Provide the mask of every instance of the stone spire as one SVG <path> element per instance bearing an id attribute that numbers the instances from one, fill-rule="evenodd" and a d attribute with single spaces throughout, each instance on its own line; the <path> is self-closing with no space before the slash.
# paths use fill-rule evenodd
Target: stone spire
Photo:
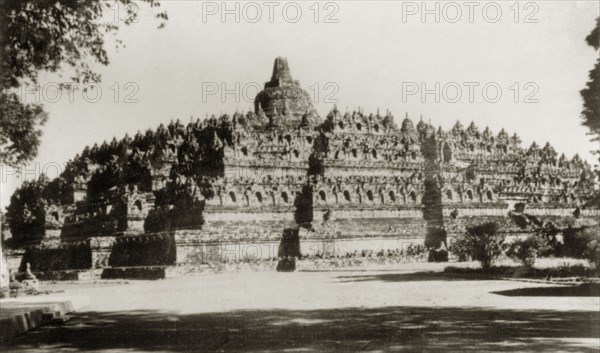
<path id="1" fill-rule="evenodd" d="M 293 82 L 290 70 L 288 64 L 287 59 L 283 57 L 276 57 L 274 64 L 273 71 L 270 83 L 277 83 L 280 87 L 282 82 Z"/>

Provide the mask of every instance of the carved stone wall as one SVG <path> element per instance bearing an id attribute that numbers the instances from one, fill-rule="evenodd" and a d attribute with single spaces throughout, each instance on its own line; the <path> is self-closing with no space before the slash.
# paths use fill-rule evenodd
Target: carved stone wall
<path id="1" fill-rule="evenodd" d="M 360 109 L 342 112 L 336 106 L 322 119 L 314 109 L 309 96 L 292 77 L 287 60 L 277 58 L 271 79 L 255 98 L 255 111 L 214 116 L 184 124 L 177 120 L 153 130 L 86 148 L 67 165 L 60 178 L 43 183 L 29 194 L 39 203 L 23 202 L 14 206 L 13 235 L 16 242 L 32 241 L 26 248 L 43 257 L 36 245 L 52 239 L 59 244 L 55 248 L 47 247 L 48 258 L 35 262 L 38 268 L 126 266 L 189 262 L 195 251 L 201 259 L 211 253 L 203 246 L 234 243 L 267 244 L 278 242 L 284 228 L 300 226 L 310 229 L 326 219 L 335 229 L 330 238 L 349 243 L 363 241 L 374 246 L 403 239 L 423 239 L 432 227 L 445 226 L 451 234 L 463 231 L 466 226 L 490 220 L 498 221 L 503 231 L 515 233 L 529 231 L 517 224 L 513 213 L 519 208 L 531 216 L 565 225 L 599 217 L 597 206 L 586 205 L 594 192 L 595 181 L 590 165 L 576 156 L 571 159 L 558 155 L 550 145 L 522 148 L 520 138 L 503 130 L 494 135 L 487 127 L 481 131 L 473 122 L 466 128 L 459 122 L 447 132 L 421 120 L 415 124 L 406 116 L 398 126 L 391 112 L 367 114 Z M 90 242 L 84 255 L 75 245 L 77 241 Z"/>

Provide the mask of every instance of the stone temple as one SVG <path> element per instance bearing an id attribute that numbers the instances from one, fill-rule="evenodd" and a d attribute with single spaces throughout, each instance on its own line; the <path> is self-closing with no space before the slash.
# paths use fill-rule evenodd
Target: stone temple
<path id="1" fill-rule="evenodd" d="M 229 261 L 245 257 L 274 258 L 284 231 L 299 231 L 302 254 L 320 251 L 323 244 L 333 244 L 340 254 L 366 250 L 397 249 L 408 243 L 424 244 L 432 230 L 445 229 L 449 238 L 469 225 L 491 220 L 498 222 L 503 232 L 512 235 L 527 234 L 542 226 L 569 227 L 596 221 L 600 210 L 587 205 L 595 185 L 589 165 L 577 156 L 569 159 L 555 151 L 551 145 L 523 147 L 518 136 L 457 122 L 449 131 L 407 117 L 398 123 L 391 113 L 332 110 L 322 117 L 315 111 L 309 94 L 293 79 L 286 58 L 276 58 L 271 79 L 256 97 L 254 111 L 212 117 L 185 125 L 178 121 L 129 137 L 88 147 L 72 159 L 58 179 L 25 183 L 12 198 L 7 214 L 12 235 L 8 257 L 17 266 L 29 262 L 34 271 L 41 271 L 160 265 L 190 265 Z M 429 244 L 440 247 L 443 239 Z"/>

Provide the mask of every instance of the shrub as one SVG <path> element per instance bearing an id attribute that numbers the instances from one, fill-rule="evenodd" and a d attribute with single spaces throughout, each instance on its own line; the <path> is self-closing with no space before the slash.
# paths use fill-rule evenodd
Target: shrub
<path id="1" fill-rule="evenodd" d="M 442 228 L 429 228 L 427 234 L 424 244 L 426 248 L 429 248 L 428 262 L 448 262 L 448 253 L 444 246 L 446 243 L 447 235 L 447 231 Z"/>
<path id="2" fill-rule="evenodd" d="M 464 241 L 465 236 L 458 236 L 451 239 L 449 243 L 448 251 L 456 256 L 457 256 L 459 262 L 467 261 L 470 260 L 471 254 L 467 245 L 468 245 L 466 241 Z"/>
<path id="3" fill-rule="evenodd" d="M 449 258 L 448 253 L 448 251 L 444 249 L 431 249 L 429 252 L 428 258 L 428 262 L 448 262 Z"/>
<path id="4" fill-rule="evenodd" d="M 588 248 L 588 244 L 597 238 L 600 230 L 598 226 L 575 228 L 570 227 L 564 230 L 563 234 L 565 255 L 576 258 L 586 258 L 586 252 Z"/>
<path id="5" fill-rule="evenodd" d="M 542 249 L 539 255 L 540 257 L 555 256 L 561 257 L 564 256 L 563 251 L 564 251 L 562 243 L 558 241 L 557 237 L 560 233 L 561 235 L 561 231 L 552 221 L 545 223 L 543 227 L 537 229 L 535 233 L 538 237 L 545 239 L 547 246 Z"/>
<path id="6" fill-rule="evenodd" d="M 302 256 L 300 248 L 300 244 L 299 231 L 297 228 L 285 228 L 283 234 L 283 235 L 279 245 L 278 254 L 278 258 L 286 258 L 290 257 L 294 258 L 296 257 L 301 258 Z M 332 247 L 324 246 L 323 256 L 327 250 L 335 249 L 335 245 L 331 243 Z"/>
<path id="7" fill-rule="evenodd" d="M 503 246 L 505 239 L 505 234 L 498 234 L 498 225 L 494 222 L 488 222 L 468 228 L 465 234 L 457 236 L 453 243 L 453 248 L 459 252 L 457 254 L 460 259 L 461 254 L 470 256 L 471 258 L 480 262 L 483 270 L 488 272 L 497 258 L 501 256 L 503 252 Z"/>
<path id="8" fill-rule="evenodd" d="M 594 266 L 596 270 L 600 270 L 600 240 L 597 238 L 588 243 L 588 245 L 585 254 L 584 254 L 586 259 Z"/>
<path id="9" fill-rule="evenodd" d="M 590 227 L 574 228 L 570 227 L 565 230 L 563 234 L 564 236 L 564 243 L 565 255 L 573 257 L 586 259 L 599 270 L 600 268 L 600 226 L 596 225 Z"/>
<path id="10" fill-rule="evenodd" d="M 522 263 L 527 268 L 532 268 L 537 258 L 543 253 L 547 251 L 550 247 L 544 238 L 534 235 L 529 235 L 528 237 L 514 241 L 510 246 L 507 255 L 513 259 Z"/>

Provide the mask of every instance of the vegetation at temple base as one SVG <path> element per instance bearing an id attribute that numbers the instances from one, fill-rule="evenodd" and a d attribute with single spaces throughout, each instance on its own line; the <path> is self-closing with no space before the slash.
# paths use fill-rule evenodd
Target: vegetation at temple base
<path id="1" fill-rule="evenodd" d="M 532 268 L 536 261 L 542 254 L 550 249 L 547 240 L 534 234 L 532 234 L 524 238 L 513 241 L 507 251 L 507 255 L 517 261 L 521 262 L 526 269 Z"/>
<path id="2" fill-rule="evenodd" d="M 447 231 L 442 227 L 432 227 L 428 228 L 424 243 L 425 247 L 429 249 L 428 262 L 448 262 L 448 251 L 445 247 L 447 240 Z"/>
<path id="3" fill-rule="evenodd" d="M 591 241 L 588 245 L 586 249 L 585 256 L 588 260 L 590 263 L 594 265 L 596 270 L 600 272 L 600 240 L 598 236 L 596 238 Z"/>
<path id="4" fill-rule="evenodd" d="M 471 257 L 472 259 L 480 262 L 483 270 L 487 272 L 491 269 L 494 263 L 503 253 L 503 249 L 506 236 L 498 231 L 498 224 L 494 222 L 488 222 L 467 228 L 466 232 L 456 237 L 453 242 L 452 246 L 456 254 L 459 258 Z"/>
<path id="5" fill-rule="evenodd" d="M 600 269 L 600 226 L 596 225 L 594 226 L 577 228 L 569 227 L 563 232 L 564 238 L 564 255 L 575 258 L 586 259 L 598 269 Z"/>
<path id="6" fill-rule="evenodd" d="M 0 162 L 7 165 L 16 166 L 31 160 L 36 156 L 41 136 L 40 127 L 47 121 L 47 115 L 40 104 L 22 101 L 19 89 L 37 84 L 40 72 L 55 72 L 67 69 L 73 70 L 72 82 L 84 84 L 100 82 L 101 78 L 92 67 L 91 62 L 108 65 L 109 59 L 106 50 L 105 42 L 109 35 L 115 36 L 120 28 L 114 21 L 104 22 L 100 20 L 105 13 L 113 14 L 114 6 L 119 6 L 125 9 L 126 15 L 122 20 L 123 24 L 128 25 L 137 22 L 138 5 L 131 0 L 103 1 L 80 1 L 60 0 L 50 1 L 28 0 L 0 0 L 0 96 Z M 165 12 L 158 12 L 154 15 L 159 19 L 159 28 L 164 27 L 167 16 Z M 161 6 L 158 0 L 141 0 L 152 8 Z M 117 47 L 124 46 L 120 39 L 114 39 Z"/>
<path id="7" fill-rule="evenodd" d="M 583 227 L 579 228 L 569 227 L 563 231 L 563 236 L 564 248 L 563 255 L 574 258 L 584 258 L 589 244 L 600 236 L 600 229 L 597 225 L 592 227 Z"/>
<path id="8" fill-rule="evenodd" d="M 600 268 L 600 229 L 598 225 L 575 228 L 571 226 L 563 229 L 557 229 L 550 221 L 547 225 L 524 238 L 516 239 L 509 243 L 504 235 L 498 233 L 498 228 L 495 223 L 490 222 L 467 228 L 466 232 L 453 238 L 449 245 L 449 251 L 456 257 L 459 262 L 474 260 L 481 262 L 482 269 L 447 267 L 445 272 L 461 274 L 482 273 L 515 277 L 544 277 L 544 275 L 561 277 L 570 276 L 598 277 Z M 534 265 L 539 258 L 552 258 L 556 260 L 568 258 L 573 259 L 586 259 L 592 267 L 581 264 L 553 270 L 545 268 L 539 269 L 534 268 Z M 505 266 L 493 266 L 495 261 L 507 257 L 520 263 L 523 267 Z M 561 242 L 556 239 L 557 234 L 563 234 L 563 241 Z M 567 266 L 563 264 L 559 266 Z"/>

